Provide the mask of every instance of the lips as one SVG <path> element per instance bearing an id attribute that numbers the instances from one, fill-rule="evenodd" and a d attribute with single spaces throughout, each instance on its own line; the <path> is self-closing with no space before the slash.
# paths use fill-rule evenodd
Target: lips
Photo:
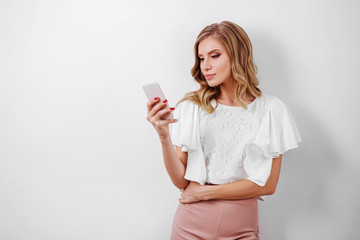
<path id="1" fill-rule="evenodd" d="M 209 79 L 216 75 L 217 74 L 206 74 L 205 77 L 207 79 Z"/>

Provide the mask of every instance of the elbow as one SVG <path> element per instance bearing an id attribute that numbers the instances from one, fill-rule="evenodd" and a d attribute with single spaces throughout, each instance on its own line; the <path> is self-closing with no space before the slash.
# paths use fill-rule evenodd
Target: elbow
<path id="1" fill-rule="evenodd" d="M 271 195 L 275 194 L 276 190 L 276 187 L 274 187 L 270 186 L 272 187 L 267 187 L 265 191 L 265 195 Z"/>
<path id="2" fill-rule="evenodd" d="M 177 188 L 181 190 L 181 189 L 185 189 L 189 183 L 189 181 L 185 179 L 183 181 L 176 183 L 173 184 L 177 187 Z"/>
<path id="3" fill-rule="evenodd" d="M 268 180 L 264 186 L 263 189 L 265 193 L 264 195 L 271 195 L 275 194 L 277 185 L 277 182 L 271 181 Z"/>
<path id="4" fill-rule="evenodd" d="M 275 193 L 276 189 L 275 188 L 271 188 L 273 189 L 268 190 L 268 194 L 266 195 L 273 195 Z"/>

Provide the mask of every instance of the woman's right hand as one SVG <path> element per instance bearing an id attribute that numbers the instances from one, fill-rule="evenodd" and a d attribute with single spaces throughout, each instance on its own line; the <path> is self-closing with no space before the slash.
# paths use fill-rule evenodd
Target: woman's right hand
<path id="1" fill-rule="evenodd" d="M 147 119 L 154 127 L 158 134 L 160 138 L 160 139 L 164 139 L 168 137 L 169 135 L 169 125 L 170 123 L 174 123 L 178 121 L 177 119 L 164 119 L 166 120 L 161 119 L 161 117 L 168 113 L 173 111 L 175 109 L 173 108 L 166 108 L 167 100 L 161 101 L 158 97 L 152 99 L 148 101 L 147 106 Z"/>

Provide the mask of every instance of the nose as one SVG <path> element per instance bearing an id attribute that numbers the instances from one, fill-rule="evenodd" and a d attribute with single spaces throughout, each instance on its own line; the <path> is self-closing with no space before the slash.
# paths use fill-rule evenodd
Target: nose
<path id="1" fill-rule="evenodd" d="M 211 69 L 211 64 L 209 60 L 205 59 L 204 59 L 202 63 L 202 66 L 201 67 L 203 71 L 207 71 Z"/>

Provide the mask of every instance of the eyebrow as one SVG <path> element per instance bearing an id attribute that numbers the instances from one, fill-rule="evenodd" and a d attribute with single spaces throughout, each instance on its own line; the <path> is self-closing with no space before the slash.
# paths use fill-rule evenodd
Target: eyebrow
<path id="1" fill-rule="evenodd" d="M 210 51 L 209 50 L 208 55 L 216 51 L 222 51 L 219 49 L 214 49 Z M 202 56 L 202 54 L 198 54 L 198 56 Z"/>

